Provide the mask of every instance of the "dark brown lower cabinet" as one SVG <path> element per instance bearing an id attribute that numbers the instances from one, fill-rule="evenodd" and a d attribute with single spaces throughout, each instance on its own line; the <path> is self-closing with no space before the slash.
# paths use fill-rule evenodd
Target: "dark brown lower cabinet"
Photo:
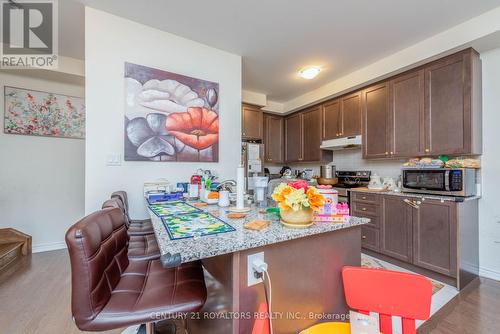
<path id="1" fill-rule="evenodd" d="M 423 196 L 407 197 L 373 193 L 353 192 L 351 196 L 351 208 L 353 216 L 371 218 L 371 223 L 362 226 L 362 248 L 385 255 L 387 259 L 393 258 L 408 264 L 416 270 L 420 268 L 442 275 L 455 282 L 457 287 L 462 288 L 476 276 L 479 261 L 478 230 L 478 200 L 470 200 L 463 202 L 457 202 L 446 200 L 427 199 Z"/>
<path id="2" fill-rule="evenodd" d="M 382 220 L 381 229 L 380 252 L 403 261 L 408 262 L 412 262 L 412 207 L 403 201 L 403 198 L 396 196 L 383 196 L 382 201 Z"/>
<path id="3" fill-rule="evenodd" d="M 453 202 L 444 202 L 432 200 L 426 200 L 420 203 L 418 209 L 414 209 L 413 220 L 413 264 L 448 276 L 457 277 L 457 204 Z"/>

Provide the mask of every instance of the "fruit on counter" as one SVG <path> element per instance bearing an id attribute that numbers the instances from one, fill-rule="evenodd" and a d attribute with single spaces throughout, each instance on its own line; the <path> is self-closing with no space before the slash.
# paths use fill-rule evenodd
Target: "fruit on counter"
<path id="1" fill-rule="evenodd" d="M 425 158 L 414 158 L 409 160 L 403 164 L 404 167 L 417 168 L 472 168 L 480 168 L 480 163 L 479 159 L 475 159 L 471 158 L 463 159 L 460 158 L 450 159 L 446 156 L 440 156 L 439 159 Z"/>
<path id="2" fill-rule="evenodd" d="M 442 168 L 445 164 L 442 160 L 438 159 L 426 158 L 418 159 L 420 158 L 414 158 L 403 164 L 404 167 L 426 168 Z"/>
<path id="3" fill-rule="evenodd" d="M 445 166 L 448 168 L 480 168 L 480 161 L 477 159 L 467 158 L 469 159 L 452 159 L 446 162 Z"/>

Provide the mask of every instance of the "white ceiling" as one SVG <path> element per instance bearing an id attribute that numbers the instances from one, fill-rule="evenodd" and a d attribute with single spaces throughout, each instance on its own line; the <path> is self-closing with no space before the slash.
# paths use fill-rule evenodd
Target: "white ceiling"
<path id="1" fill-rule="evenodd" d="M 189 0 L 174 1 L 158 0 L 60 0 L 60 51 L 62 55 L 84 59 L 84 13 L 81 3 L 242 56 L 243 60 L 243 89 L 267 94 L 268 99 L 283 102 L 303 94 L 384 57 L 500 5 L 500 0 L 375 0 L 346 0 L 342 1 L 314 0 L 219 0 L 211 1 Z M 316 79 L 308 81 L 298 78 L 297 71 L 302 67 L 310 64 L 319 65 L 324 69 Z"/>

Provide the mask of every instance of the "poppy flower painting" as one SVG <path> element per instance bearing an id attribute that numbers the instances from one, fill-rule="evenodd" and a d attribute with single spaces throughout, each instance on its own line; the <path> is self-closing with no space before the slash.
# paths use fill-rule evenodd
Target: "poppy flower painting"
<path id="1" fill-rule="evenodd" d="M 218 162 L 219 135 L 219 84 L 135 64 L 125 63 L 125 152 L 124 157 L 126 161 Z"/>

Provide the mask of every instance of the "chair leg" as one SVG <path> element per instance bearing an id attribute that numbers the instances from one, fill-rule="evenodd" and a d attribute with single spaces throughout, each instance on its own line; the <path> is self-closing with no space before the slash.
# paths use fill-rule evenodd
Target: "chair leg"
<path id="1" fill-rule="evenodd" d="M 146 328 L 146 334 L 155 334 L 155 330 L 154 326 L 155 327 L 153 322 L 150 322 L 145 324 Z"/>

